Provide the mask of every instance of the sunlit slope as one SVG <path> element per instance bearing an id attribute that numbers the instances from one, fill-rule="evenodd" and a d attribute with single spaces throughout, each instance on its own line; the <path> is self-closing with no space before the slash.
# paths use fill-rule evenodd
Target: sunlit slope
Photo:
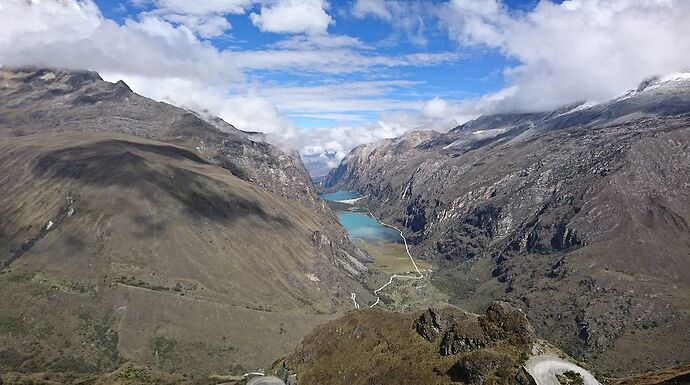
<path id="1" fill-rule="evenodd" d="M 266 366 L 288 351 L 315 325 L 351 308 L 350 292 L 370 300 L 371 296 L 355 276 L 343 269 L 341 261 L 352 247 L 343 242 L 333 216 L 318 209 L 318 200 L 311 201 L 311 186 L 299 179 L 298 167 L 279 163 L 286 161 L 278 150 L 237 135 L 234 150 L 225 147 L 227 159 L 233 158 L 232 150 L 257 179 L 235 174 L 205 152 L 186 145 L 189 139 L 168 142 L 124 134 L 125 129 L 90 129 L 63 124 L 58 130 L 44 121 L 31 133 L 29 121 L 13 123 L 6 113 L 0 125 L 0 293 L 0 371 L 98 373 L 112 370 L 128 360 L 175 372 L 238 373 Z M 260 171 L 269 163 L 275 163 L 274 180 Z M 0 98 L 0 109 L 10 109 L 16 98 Z M 291 196 L 301 190 L 302 200 Z M 106 116 L 105 128 L 113 122 Z"/>

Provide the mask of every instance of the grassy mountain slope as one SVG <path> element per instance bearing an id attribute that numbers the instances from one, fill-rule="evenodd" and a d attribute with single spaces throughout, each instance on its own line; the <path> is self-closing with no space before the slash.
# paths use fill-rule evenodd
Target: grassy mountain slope
<path id="1" fill-rule="evenodd" d="M 276 363 L 274 370 L 289 383 L 306 384 L 426 384 L 430 385 L 455 383 L 476 384 L 483 383 L 529 385 L 535 383 L 522 367 L 531 351 L 534 339 L 533 332 L 523 313 L 504 303 L 493 303 L 483 316 L 469 314 L 452 307 L 436 308 L 405 313 L 388 312 L 380 309 L 367 309 L 349 313 L 343 317 L 315 329 L 291 355 Z"/>
<path id="2" fill-rule="evenodd" d="M 122 85 L 105 83 L 92 74 L 47 71 L 29 72 L 4 71 L 0 94 L 0 293 L 0 371 L 67 373 L 76 377 L 112 371 L 126 361 L 133 361 L 172 373 L 238 373 L 266 366 L 289 350 L 315 325 L 351 308 L 350 291 L 370 300 L 369 292 L 340 266 L 353 251 L 333 215 L 322 206 L 298 161 L 249 134 L 226 127 L 227 133 L 185 111 L 137 96 Z M 83 94 L 98 100 L 81 101 Z"/>

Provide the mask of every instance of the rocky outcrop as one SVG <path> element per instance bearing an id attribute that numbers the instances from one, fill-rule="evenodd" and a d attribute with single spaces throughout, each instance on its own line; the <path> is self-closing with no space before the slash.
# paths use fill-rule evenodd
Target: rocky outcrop
<path id="1" fill-rule="evenodd" d="M 508 355 L 500 353 L 481 351 L 477 351 L 466 355 L 456 364 L 450 370 L 460 379 L 467 384 L 482 384 L 489 383 L 504 384 L 527 385 L 536 385 L 534 379 L 521 367 L 515 367 L 515 361 Z"/>
<path id="2" fill-rule="evenodd" d="M 674 336 L 683 335 L 683 343 L 688 344 L 689 308 L 684 300 L 690 291 L 690 263 L 687 236 L 690 211 L 690 81 L 687 74 L 649 80 L 638 89 L 610 102 L 595 105 L 577 104 L 554 111 L 538 113 L 516 113 L 484 116 L 445 133 L 417 132 L 354 149 L 321 183 L 325 188 L 351 190 L 361 193 L 376 215 L 404 230 L 416 254 L 439 264 L 434 282 L 457 303 L 478 312 L 492 299 L 503 298 L 519 304 L 532 319 L 538 333 L 580 359 L 592 360 L 611 376 L 652 369 L 678 359 L 690 360 L 689 352 L 675 349 Z M 649 351 L 633 347 L 632 340 L 637 341 Z"/>
<path id="3" fill-rule="evenodd" d="M 524 313 L 510 304 L 503 302 L 494 302 L 488 308 L 485 315 L 477 317 L 456 311 L 452 308 L 438 309 L 432 308 L 425 311 L 415 322 L 415 330 L 426 340 L 434 344 L 440 335 L 439 353 L 444 356 L 477 350 L 494 344 L 498 341 L 507 341 L 528 351 L 535 340 L 535 334 Z"/>
<path id="4" fill-rule="evenodd" d="M 422 313 L 422 314 L 415 322 L 415 328 L 418 334 L 419 334 L 429 342 L 433 342 L 441 334 L 449 330 L 457 321 L 454 314 L 451 314 L 443 309 L 430 308 Z"/>
<path id="5" fill-rule="evenodd" d="M 316 329 L 313 333 L 306 337 L 295 352 L 275 364 L 274 372 L 280 377 L 295 384 L 392 384 L 423 384 L 430 385 L 460 382 L 471 384 L 492 383 L 496 384 L 525 385 L 534 383 L 521 366 L 531 350 L 531 342 L 534 337 L 525 316 L 517 309 L 506 303 L 493 303 L 484 315 L 479 316 L 467 313 L 453 307 L 433 308 L 410 313 L 396 313 L 373 309 L 352 312 L 341 318 Z"/>

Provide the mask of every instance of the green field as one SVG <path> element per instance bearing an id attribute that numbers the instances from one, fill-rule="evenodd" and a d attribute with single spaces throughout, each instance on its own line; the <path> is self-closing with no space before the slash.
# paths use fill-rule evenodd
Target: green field
<path id="1" fill-rule="evenodd" d="M 397 273 L 399 274 L 416 271 L 407 254 L 404 245 L 397 243 L 381 242 L 375 243 L 356 240 L 356 245 L 370 253 L 375 261 L 369 266 L 374 270 L 386 273 Z M 415 258 L 415 262 L 422 272 L 426 271 L 431 266 L 426 262 Z"/>

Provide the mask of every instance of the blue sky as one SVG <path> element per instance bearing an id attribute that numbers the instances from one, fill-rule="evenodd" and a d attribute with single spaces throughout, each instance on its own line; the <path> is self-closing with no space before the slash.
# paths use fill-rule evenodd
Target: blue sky
<path id="1" fill-rule="evenodd" d="M 436 65 L 424 66 L 406 65 L 389 68 L 369 68 L 365 71 L 342 74 L 307 73 L 288 70 L 248 70 L 244 72 L 248 78 L 266 85 L 277 86 L 311 85 L 341 83 L 357 81 L 400 80 L 414 82 L 413 86 L 395 87 L 380 97 L 413 103 L 439 97 L 452 101 L 478 96 L 499 90 L 505 86 L 502 70 L 515 62 L 495 49 L 484 47 L 462 47 L 450 38 L 438 21 L 425 19 L 423 36 L 425 41 L 416 41 L 408 35 L 409 31 L 401 31 L 389 23 L 376 17 L 358 17 L 352 14 L 353 1 L 330 1 L 328 11 L 335 21 L 327 30 L 328 35 L 354 37 L 368 47 L 361 51 L 365 54 L 374 53 L 393 57 L 401 55 L 420 53 L 456 53 L 458 57 Z M 256 4 L 241 15 L 224 15 L 232 27 L 219 36 L 205 39 L 220 50 L 244 51 L 269 49 L 296 35 L 261 31 L 246 15 L 257 11 L 261 5 Z M 284 111 L 289 120 L 299 128 L 313 128 L 342 125 L 354 122 L 365 123 L 375 122 L 379 117 L 377 112 L 354 110 L 338 114 L 347 115 L 348 119 L 333 119 L 328 112 L 318 116 L 304 116 L 301 111 Z M 96 3 L 105 17 L 122 24 L 128 19 L 137 19 L 142 14 L 156 9 L 156 2 L 141 3 L 113 0 L 97 0 Z M 506 6 L 515 11 L 528 11 L 536 5 L 536 0 L 512 0 L 504 2 Z M 392 108 L 385 111 L 414 111 L 414 108 Z M 442 5 L 444 1 L 436 1 L 435 5 Z"/>
<path id="2" fill-rule="evenodd" d="M 45 66 L 98 71 L 106 81 L 124 80 L 136 93 L 212 116 L 218 116 L 242 130 L 266 132 L 268 140 L 288 150 L 298 150 L 310 167 L 321 169 L 337 165 L 353 147 L 423 129 L 446 130 L 482 114 L 521 111 L 543 111 L 580 101 L 596 103 L 621 95 L 647 77 L 690 69 L 690 1 L 684 0 L 306 0 L 2 0 L 0 12 L 0 66 Z"/>

